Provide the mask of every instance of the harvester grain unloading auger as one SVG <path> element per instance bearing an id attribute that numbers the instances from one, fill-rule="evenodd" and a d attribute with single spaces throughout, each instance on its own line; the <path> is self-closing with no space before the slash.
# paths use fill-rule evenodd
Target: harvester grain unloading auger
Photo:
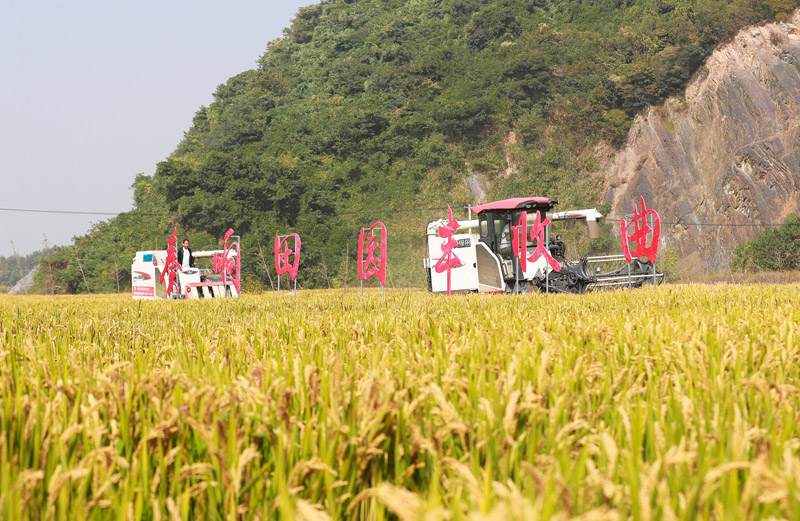
<path id="1" fill-rule="evenodd" d="M 585 220 L 590 238 L 599 238 L 599 220 L 604 216 L 594 208 L 553 213 L 557 200 L 543 197 L 529 197 L 502 200 L 471 207 L 471 213 L 477 214 L 477 218 L 457 222 L 457 228 L 446 220 L 431 221 L 427 226 L 427 254 L 424 260 L 429 290 L 434 293 L 447 292 L 519 293 L 533 291 L 568 293 L 584 293 L 590 290 L 606 288 L 633 288 L 649 283 L 655 284 L 664 276 L 655 269 L 655 255 L 632 258 L 624 247 L 624 254 L 582 258 L 572 261 L 566 259 L 566 247 L 559 237 L 550 237 L 550 226 L 552 222 L 572 220 Z M 658 234 L 652 237 L 652 228 L 658 228 L 658 216 L 651 209 L 649 217 L 642 200 L 642 214 L 635 209 L 636 232 L 629 236 L 627 230 L 628 222 L 624 221 L 622 232 L 629 241 L 646 240 L 649 232 L 657 250 Z M 439 229 L 456 228 L 451 237 L 456 245 L 451 251 L 459 261 L 449 274 L 435 268 L 442 255 L 442 242 Z M 647 219 L 654 216 L 655 223 L 648 226 Z"/>

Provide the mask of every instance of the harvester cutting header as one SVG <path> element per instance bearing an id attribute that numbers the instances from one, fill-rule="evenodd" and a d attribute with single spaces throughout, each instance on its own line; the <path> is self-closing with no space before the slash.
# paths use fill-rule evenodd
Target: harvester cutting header
<path id="1" fill-rule="evenodd" d="M 641 214 L 636 208 L 633 220 L 622 222 L 623 254 L 598 257 L 584 257 L 574 261 L 566 260 L 566 247 L 560 236 L 550 237 L 551 222 L 574 220 L 585 220 L 591 238 L 599 238 L 599 220 L 604 216 L 594 208 L 590 209 L 552 212 L 558 201 L 544 197 L 529 197 L 502 200 L 471 207 L 477 218 L 460 221 L 452 219 L 431 221 L 427 226 L 427 256 L 424 260 L 429 290 L 434 293 L 455 291 L 464 292 L 519 293 L 538 290 L 544 292 L 583 293 L 592 289 L 610 287 L 637 287 L 645 283 L 655 283 L 664 275 L 655 270 L 655 253 L 647 255 L 642 246 L 650 234 L 651 243 L 657 249 L 660 228 L 657 213 L 645 208 L 643 199 Z M 627 241 L 636 241 L 635 259 L 627 247 Z M 636 229 L 630 236 L 627 229 L 632 223 Z M 602 265 L 615 267 L 602 272 Z"/>

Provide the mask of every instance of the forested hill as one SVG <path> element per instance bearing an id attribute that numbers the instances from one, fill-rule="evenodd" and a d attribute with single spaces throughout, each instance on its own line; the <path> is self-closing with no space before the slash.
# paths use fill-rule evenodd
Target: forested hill
<path id="1" fill-rule="evenodd" d="M 111 290 L 129 285 L 129 262 L 135 250 L 162 246 L 174 224 L 199 247 L 212 247 L 230 226 L 242 235 L 246 276 L 268 286 L 272 241 L 275 233 L 299 232 L 303 238 L 302 285 L 336 285 L 355 280 L 354 251 L 359 227 L 381 218 L 390 227 L 390 284 L 421 284 L 424 223 L 445 213 L 424 208 L 457 207 L 487 199 L 541 194 L 561 200 L 561 208 L 595 205 L 601 181 L 592 176 L 600 157 L 623 143 L 635 113 L 680 91 L 714 48 L 745 25 L 787 16 L 796 1 L 656 0 L 626 1 L 466 0 L 355 0 L 326 2 L 301 9 L 283 38 L 269 43 L 255 70 L 245 71 L 218 87 L 212 105 L 201 108 L 171 158 L 159 164 L 154 177 L 138 176 L 133 188 L 137 209 L 104 223 L 50 257 L 60 287 L 68 291 Z"/>

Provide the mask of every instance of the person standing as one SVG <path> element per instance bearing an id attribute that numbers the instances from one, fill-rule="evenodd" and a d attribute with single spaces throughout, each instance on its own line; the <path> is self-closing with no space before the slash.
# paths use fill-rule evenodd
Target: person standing
<path id="1" fill-rule="evenodd" d="M 189 268 L 195 268 L 195 260 L 189 247 L 189 239 L 184 239 L 183 243 L 183 247 L 177 253 L 177 260 L 180 265 L 182 270 L 187 270 Z"/>

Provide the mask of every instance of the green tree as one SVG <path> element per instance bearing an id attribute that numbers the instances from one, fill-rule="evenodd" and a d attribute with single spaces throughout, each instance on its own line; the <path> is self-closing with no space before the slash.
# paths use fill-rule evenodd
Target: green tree
<path id="1" fill-rule="evenodd" d="M 780 271 L 800 269 L 800 215 L 791 215 L 780 227 L 765 230 L 752 239 L 736 247 L 731 263 L 732 269 L 740 271 Z"/>

